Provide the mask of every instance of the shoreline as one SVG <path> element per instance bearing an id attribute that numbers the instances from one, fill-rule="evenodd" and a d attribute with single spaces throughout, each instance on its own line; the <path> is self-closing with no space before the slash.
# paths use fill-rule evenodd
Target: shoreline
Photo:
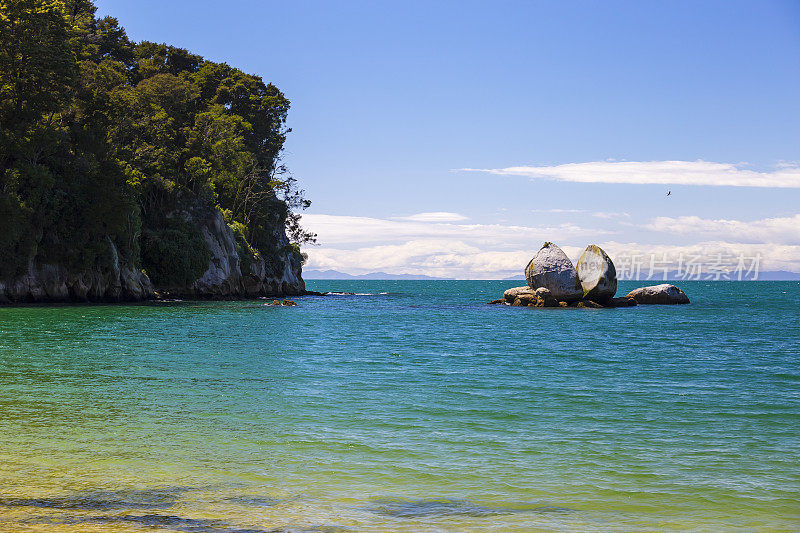
<path id="1" fill-rule="evenodd" d="M 277 294 L 267 294 L 254 296 L 218 295 L 205 296 L 196 294 L 183 296 L 170 294 L 163 297 L 140 299 L 127 299 L 87 300 L 83 301 L 64 299 L 52 299 L 0 302 L 0 308 L 39 307 L 103 306 L 112 305 L 148 305 L 172 303 L 205 302 L 240 301 L 250 301 L 280 299 L 292 297 L 317 296 L 327 296 L 325 292 L 311 291 L 303 291 L 301 292 L 290 292 Z"/>

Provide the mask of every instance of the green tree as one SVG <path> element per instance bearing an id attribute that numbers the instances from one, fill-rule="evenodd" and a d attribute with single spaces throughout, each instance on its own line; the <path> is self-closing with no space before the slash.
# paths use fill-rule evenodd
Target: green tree
<path id="1" fill-rule="evenodd" d="M 275 260 L 276 233 L 287 229 L 294 240 L 306 242 L 314 237 L 300 228 L 298 212 L 309 205 L 279 160 L 288 129 L 285 124 L 290 102 L 276 87 L 228 65 L 208 61 L 181 48 L 149 42 L 132 43 L 115 18 L 95 18 L 96 8 L 90 0 L 0 0 L 0 217 L 6 230 L 0 233 L 0 254 L 16 259 L 0 263 L 0 277 L 18 275 L 33 257 L 40 262 L 54 262 L 78 269 L 107 264 L 111 242 L 128 266 L 144 265 L 162 283 L 188 283 L 200 275 L 208 259 L 197 230 L 182 222 L 182 214 L 198 208 L 224 210 L 244 253 Z"/>

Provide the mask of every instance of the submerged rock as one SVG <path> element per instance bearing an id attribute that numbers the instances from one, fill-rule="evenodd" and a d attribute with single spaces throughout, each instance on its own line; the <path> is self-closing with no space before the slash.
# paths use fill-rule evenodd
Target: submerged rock
<path id="1" fill-rule="evenodd" d="M 286 299 L 282 301 L 278 299 L 275 299 L 270 302 L 264 304 L 264 305 L 269 306 L 297 306 L 297 303 L 291 300 Z"/>
<path id="2" fill-rule="evenodd" d="M 617 285 L 616 270 L 610 257 L 599 247 L 595 245 L 589 245 L 581 255 L 576 265 L 577 274 L 583 290 L 583 298 L 605 303 L 616 295 Z"/>
<path id="3" fill-rule="evenodd" d="M 629 307 L 637 305 L 637 301 L 631 297 L 625 296 L 621 297 L 613 298 L 606 302 L 605 303 L 607 307 L 615 308 L 618 307 Z"/>
<path id="4" fill-rule="evenodd" d="M 660 285 L 641 287 L 630 292 L 627 297 L 635 300 L 639 304 L 662 304 L 666 305 L 677 304 L 690 304 L 689 298 L 682 290 L 675 286 L 670 284 L 660 284 Z"/>
<path id="5" fill-rule="evenodd" d="M 575 268 L 570 260 L 560 248 L 551 242 L 546 242 L 529 263 L 524 271 L 529 286 L 533 289 L 544 288 L 548 289 L 556 300 L 569 302 L 579 300 L 584 294 Z"/>
<path id="6" fill-rule="evenodd" d="M 597 309 L 604 308 L 604 306 L 598 303 L 591 300 L 582 300 L 572 304 L 573 307 L 578 308 L 592 308 Z"/>
<path id="7" fill-rule="evenodd" d="M 489 302 L 487 302 L 488 305 L 501 304 L 505 303 L 505 299 L 496 299 L 498 300 L 493 300 Z"/>

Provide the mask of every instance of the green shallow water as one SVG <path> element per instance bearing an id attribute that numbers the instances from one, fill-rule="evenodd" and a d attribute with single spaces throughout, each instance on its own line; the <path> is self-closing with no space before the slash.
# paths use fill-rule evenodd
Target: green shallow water
<path id="1" fill-rule="evenodd" d="M 0 531 L 186 531 L 190 532 L 341 531 L 455 532 L 460 531 L 797 531 L 800 527 L 800 282 L 680 283 L 694 303 L 688 306 L 645 306 L 615 310 L 533 309 L 484 305 L 518 282 L 311 281 L 309 289 L 357 292 L 361 295 L 298 298 L 298 308 L 272 308 L 261 302 L 191 302 L 122 306 L 29 307 L 0 309 Z M 621 283 L 620 294 L 642 284 Z"/>

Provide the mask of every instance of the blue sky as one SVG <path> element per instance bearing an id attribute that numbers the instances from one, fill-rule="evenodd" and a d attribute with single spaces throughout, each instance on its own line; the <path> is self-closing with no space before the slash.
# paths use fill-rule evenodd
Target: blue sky
<path id="1" fill-rule="evenodd" d="M 332 268 L 357 274 L 374 270 L 460 277 L 500 277 L 519 272 L 544 239 L 561 244 L 573 258 L 587 243 L 598 243 L 614 256 L 627 253 L 763 254 L 762 268 L 800 270 L 800 1 L 608 2 L 290 2 L 234 1 L 224 4 L 202 1 L 98 0 L 99 13 L 118 17 L 132 39 L 167 42 L 259 75 L 281 88 L 292 102 L 285 159 L 313 202 L 305 223 L 320 234 L 320 246 L 309 248 L 309 268 Z"/>

